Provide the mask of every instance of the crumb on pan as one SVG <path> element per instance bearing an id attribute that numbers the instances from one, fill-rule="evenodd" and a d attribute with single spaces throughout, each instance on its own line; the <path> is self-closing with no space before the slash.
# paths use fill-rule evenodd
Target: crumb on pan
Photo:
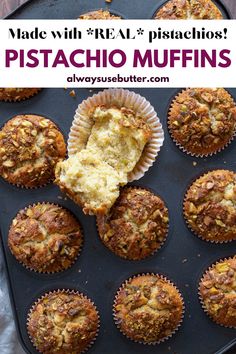
<path id="1" fill-rule="evenodd" d="M 121 19 L 121 17 L 116 15 L 111 14 L 108 10 L 98 9 L 100 10 L 93 11 L 83 14 L 79 17 L 79 19 L 86 20 L 108 20 Z"/>

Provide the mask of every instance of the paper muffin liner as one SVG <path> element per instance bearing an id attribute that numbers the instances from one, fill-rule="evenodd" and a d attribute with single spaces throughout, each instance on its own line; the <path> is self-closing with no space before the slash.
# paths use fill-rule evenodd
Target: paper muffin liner
<path id="1" fill-rule="evenodd" d="M 178 331 L 182 324 L 185 312 L 185 306 L 183 297 L 176 285 L 163 275 L 162 274 L 152 273 L 141 273 L 131 277 L 124 281 L 116 293 L 115 298 L 113 304 L 113 318 L 115 323 L 117 327 L 124 336 L 128 339 L 136 343 L 152 346 L 157 345 L 169 339 Z M 164 337 L 157 341 L 153 342 L 144 342 L 135 340 L 129 337 L 126 333 L 122 331 L 120 323 L 120 321 L 116 316 L 116 311 L 115 306 L 116 308 L 119 293 L 123 290 L 128 283 L 139 276 L 155 276 L 171 285 L 175 288 L 181 299 L 182 305 L 182 315 L 180 320 L 178 324 L 174 330 L 167 336 Z"/>
<path id="2" fill-rule="evenodd" d="M 96 216 L 96 227 L 99 239 L 102 243 L 109 251 L 113 253 L 118 257 L 119 257 L 128 261 L 133 261 L 135 262 L 146 259 L 153 256 L 154 255 L 160 250 L 166 241 L 169 233 L 169 226 L 170 222 L 168 221 L 165 235 L 162 241 L 163 242 L 159 242 L 159 247 L 154 250 L 149 254 L 143 257 L 138 258 L 140 259 L 135 259 L 128 257 L 122 257 L 117 253 L 113 250 L 110 249 L 103 240 L 100 235 L 98 223 L 97 218 Z M 135 186 L 124 186 L 120 191 L 121 193 L 121 190 L 127 190 L 138 189 L 150 192 L 161 199 L 164 203 L 165 206 L 167 210 L 168 216 L 168 220 L 169 218 L 169 211 L 165 202 L 163 198 L 153 192 L 150 188 L 146 187 L 137 186 L 133 185 Z M 116 204 L 119 199 L 119 196 L 117 200 L 115 203 L 112 207 L 112 208 L 115 207 Z"/>
<path id="3" fill-rule="evenodd" d="M 198 289 L 198 293 L 199 301 L 201 305 L 203 310 L 208 317 L 209 318 L 215 323 L 223 327 L 230 328 L 236 328 L 236 327 L 232 326 L 228 326 L 224 324 L 221 323 L 209 313 L 205 305 L 200 289 L 201 284 L 203 281 L 206 274 L 210 271 L 218 264 L 228 261 L 229 259 L 233 259 L 233 257 L 230 257 L 222 259 L 211 264 L 211 266 L 206 269 L 202 275 L 201 280 L 200 278 Z"/>
<path id="4" fill-rule="evenodd" d="M 88 345 L 80 354 L 86 353 L 93 345 L 95 342 L 98 336 L 100 328 L 100 316 L 96 306 L 93 301 L 81 292 L 75 290 L 65 289 L 60 289 L 56 290 L 47 292 L 39 298 L 38 299 L 31 307 L 28 313 L 26 322 L 27 332 L 30 340 L 35 349 L 38 351 L 37 347 L 34 343 L 33 339 L 30 334 L 29 331 L 29 323 L 31 315 L 35 309 L 37 305 L 41 302 L 41 300 L 48 296 L 52 294 L 62 294 L 60 293 L 79 295 L 89 301 L 91 305 L 93 305 L 94 308 L 96 312 L 98 321 L 97 326 L 97 330 L 93 340 L 88 344 Z M 38 352 L 41 353 L 43 352 Z"/>
<path id="5" fill-rule="evenodd" d="M 1 94 L 0 97 L 0 101 L 11 102 L 18 102 L 23 101 L 34 96 L 40 92 L 41 90 L 41 88 L 28 88 L 27 90 L 22 97 L 16 96 L 18 95 L 11 97 L 1 97 Z"/>
<path id="6" fill-rule="evenodd" d="M 201 178 L 205 176 L 210 172 L 215 171 L 227 171 L 234 172 L 229 170 L 223 169 L 211 169 L 213 170 L 208 170 L 208 171 L 202 174 L 197 178 L 190 184 L 188 186 L 185 193 L 183 203 L 183 215 L 185 222 L 189 229 L 192 233 L 193 234 L 202 240 L 213 244 L 225 244 L 234 241 L 234 239 L 230 240 L 212 240 L 204 238 L 204 237 L 196 232 L 191 226 L 185 214 L 186 210 L 187 195 L 190 189 L 193 185 L 196 182 Z"/>
<path id="7" fill-rule="evenodd" d="M 61 157 L 56 164 L 55 165 L 53 171 L 54 175 L 50 178 L 48 179 L 46 183 L 38 184 L 40 185 L 30 187 L 22 184 L 16 183 L 11 182 L 6 178 L 1 175 L 0 176 L 1 179 L 12 186 L 23 189 L 24 190 L 34 190 L 42 188 L 48 186 L 48 185 L 53 183 L 55 179 L 55 171 L 56 165 L 59 161 L 59 160 L 63 160 Z M 33 113 L 28 115 L 37 116 L 46 119 L 53 123 L 57 129 L 61 134 L 66 145 L 65 137 L 62 131 L 56 122 L 55 123 L 52 119 L 45 116 Z M 4 124 L 0 126 L 0 132 L 5 127 L 7 123 L 19 115 L 20 114 L 17 114 L 7 120 Z M 23 116 L 28 114 L 22 114 Z M 68 153 L 66 153 L 65 158 L 67 154 Z"/>
<path id="8" fill-rule="evenodd" d="M 83 248 L 84 240 L 84 233 L 80 222 L 70 210 L 65 207 L 60 205 L 56 203 L 44 202 L 40 202 L 32 204 L 31 204 L 22 209 L 19 210 L 16 215 L 12 220 L 10 227 L 11 229 L 13 221 L 21 211 L 26 211 L 30 208 L 35 207 L 39 205 L 53 205 L 65 210 L 78 222 L 81 235 L 81 243 L 77 253 L 75 257 L 71 262 L 69 266 L 65 268 L 61 266 L 62 267 L 58 267 L 58 269 L 53 271 L 41 270 L 37 270 L 29 266 L 23 262 L 18 259 L 12 251 L 8 243 L 8 246 L 11 252 L 11 253 L 17 261 L 19 263 L 25 268 L 30 271 L 34 272 L 38 274 L 47 274 L 47 275 L 60 273 L 64 271 L 68 270 L 73 267 L 80 255 Z"/>
<path id="9" fill-rule="evenodd" d="M 195 157 L 202 158 L 211 157 L 221 152 L 229 146 L 233 141 L 236 135 L 236 123 L 235 126 L 234 131 L 228 141 L 222 146 L 216 150 L 205 154 L 195 153 L 189 151 L 175 139 L 172 133 L 172 130 L 170 126 L 170 115 L 173 108 L 174 103 L 179 96 L 184 92 L 187 90 L 185 89 L 183 89 L 176 95 L 172 99 L 170 106 L 168 110 L 168 114 L 167 125 L 169 133 L 173 141 L 178 148 L 183 152 L 190 156 Z M 226 90 L 229 95 L 230 95 L 234 102 L 235 103 L 234 99 L 230 93 Z"/>
<path id="10" fill-rule="evenodd" d="M 133 110 L 141 115 L 149 126 L 152 131 L 152 136 L 145 146 L 140 159 L 132 171 L 128 175 L 128 181 L 131 182 L 140 179 L 153 164 L 164 141 L 164 131 L 157 115 L 150 103 L 143 97 L 131 91 L 122 89 L 107 89 L 102 91 L 83 101 L 77 108 L 69 135 L 68 146 L 68 154 L 70 156 L 78 152 L 85 147 L 88 139 L 91 133 L 91 130 L 94 123 L 88 116 L 88 112 L 100 105 L 117 106 L 118 108 L 125 107 Z"/>

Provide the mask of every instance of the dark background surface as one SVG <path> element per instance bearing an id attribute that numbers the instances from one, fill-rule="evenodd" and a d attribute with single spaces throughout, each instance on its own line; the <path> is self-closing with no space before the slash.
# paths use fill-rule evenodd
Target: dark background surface
<path id="1" fill-rule="evenodd" d="M 0 0 L 0 18 L 5 16 L 7 15 L 16 8 L 26 1 L 27 0 Z M 235 19 L 236 17 L 236 0 L 222 0 L 222 4 L 223 3 L 228 7 L 232 14 Z M 38 1 L 36 0 L 31 0 L 36 2 Z M 104 5 L 106 5 L 105 0 L 104 1 Z M 115 2 L 120 0 L 113 0 Z M 92 2 L 93 2 L 93 0 L 89 0 Z M 90 1 L 88 0 L 87 0 L 88 2 Z M 133 0 L 128 0 L 131 1 Z M 144 0 L 139 0 L 142 1 Z"/>

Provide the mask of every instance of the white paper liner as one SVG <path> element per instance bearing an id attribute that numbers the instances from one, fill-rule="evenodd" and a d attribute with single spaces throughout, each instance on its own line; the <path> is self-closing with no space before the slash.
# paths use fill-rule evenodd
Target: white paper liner
<path id="1" fill-rule="evenodd" d="M 228 326 L 216 320 L 209 312 L 205 305 L 201 292 L 200 288 L 201 284 L 204 280 L 205 275 L 210 271 L 218 264 L 222 263 L 234 258 L 235 257 L 230 257 L 228 258 L 220 259 L 220 260 L 214 263 L 206 270 L 205 271 L 202 276 L 200 280 L 198 290 L 198 294 L 199 300 L 203 310 L 208 317 L 215 323 L 223 327 L 230 328 L 236 328 L 236 327 L 232 326 Z"/>
<path id="2" fill-rule="evenodd" d="M 80 295 L 89 301 L 93 306 L 97 314 L 98 321 L 97 330 L 94 338 L 83 351 L 78 354 L 81 354 L 86 353 L 93 345 L 97 339 L 100 327 L 100 318 L 99 313 L 93 301 L 90 300 L 87 296 L 80 292 L 75 290 L 65 289 L 57 289 L 59 290 L 50 291 L 41 296 L 31 307 L 28 314 L 27 319 L 27 332 L 30 340 L 33 346 L 38 350 L 38 349 L 34 343 L 34 341 L 29 332 L 29 325 L 30 317 L 36 306 L 40 303 L 42 299 L 50 294 L 61 294 L 59 293 L 71 294 Z M 40 352 L 38 353 L 43 353 L 41 352 Z"/>
<path id="3" fill-rule="evenodd" d="M 118 108 L 125 107 L 133 110 L 144 118 L 152 131 L 152 136 L 146 145 L 140 159 L 133 170 L 129 173 L 128 178 L 129 182 L 140 179 L 144 174 L 153 164 L 164 141 L 164 132 L 159 119 L 154 109 L 146 99 L 138 94 L 124 89 L 107 89 L 102 91 L 83 101 L 77 108 L 69 135 L 68 146 L 68 155 L 70 156 L 78 152 L 85 147 L 91 131 L 94 122 L 88 117 L 88 112 L 95 108 L 96 106 L 105 105 L 111 106 L 115 104 Z"/>
<path id="4" fill-rule="evenodd" d="M 157 345 L 165 341 L 173 336 L 179 329 L 183 321 L 184 316 L 185 312 L 185 306 L 184 301 L 182 295 L 174 283 L 173 283 L 163 275 L 154 273 L 141 273 L 131 277 L 124 282 L 122 284 L 118 290 L 115 297 L 113 305 L 113 318 L 116 325 L 122 334 L 127 338 L 132 341 L 140 344 L 154 346 L 152 345 Z M 116 316 L 116 309 L 115 309 L 117 302 L 118 296 L 120 291 L 125 288 L 126 285 L 131 281 L 140 276 L 155 276 L 171 285 L 175 288 L 179 295 L 181 299 L 182 303 L 182 315 L 180 320 L 178 324 L 174 330 L 168 335 L 155 342 L 148 342 L 138 341 L 131 338 L 124 332 L 123 332 L 121 328 L 119 319 Z"/>

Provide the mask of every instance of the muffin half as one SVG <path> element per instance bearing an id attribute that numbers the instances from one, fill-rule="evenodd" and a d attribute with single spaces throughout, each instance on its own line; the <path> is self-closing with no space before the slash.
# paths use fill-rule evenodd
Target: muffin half
<path id="1" fill-rule="evenodd" d="M 167 19 L 176 20 L 182 20 L 187 19 L 198 20 L 196 19 L 205 20 L 203 19 L 209 20 L 213 19 L 218 20 L 223 19 L 223 16 L 220 10 L 213 1 L 209 0 L 169 0 L 157 11 L 155 15 L 155 19 L 162 19 L 169 20 Z"/>
<path id="2" fill-rule="evenodd" d="M 28 318 L 27 327 L 30 338 L 33 344 L 40 353 L 47 354 L 78 354 L 82 353 L 92 345 L 97 335 L 99 324 L 99 316 L 95 306 L 86 296 L 77 292 L 73 291 L 58 290 L 44 295 L 42 298 L 37 301 L 30 311 Z"/>
<path id="3" fill-rule="evenodd" d="M 182 298 L 179 292 L 175 286 L 165 278 L 159 275 L 151 274 L 143 274 L 130 279 L 123 284 L 116 296 L 114 304 L 114 317 L 117 325 L 123 334 L 132 340 L 138 342 L 145 344 L 156 344 L 170 337 L 177 329 L 182 321 L 184 306 Z"/>
<path id="4" fill-rule="evenodd" d="M 145 120 L 141 115 L 126 107 L 108 106 L 95 106 L 92 111 L 88 113 L 87 119 L 91 122 L 91 130 L 83 149 L 72 155 L 66 160 L 57 164 L 56 171 L 56 184 L 71 197 L 74 201 L 82 206 L 85 213 L 94 214 L 103 214 L 107 213 L 119 195 L 119 187 L 125 185 L 128 181 L 128 176 L 140 159 L 145 146 L 152 134 L 151 130 Z M 80 138 L 83 133 L 83 127 L 80 127 Z"/>
<path id="5" fill-rule="evenodd" d="M 166 238 L 168 230 L 168 211 L 163 201 L 157 196 L 148 190 L 137 187 L 130 187 L 122 190 L 118 199 L 107 215 L 101 215 L 97 216 L 97 225 L 100 237 L 103 243 L 114 253 L 123 258 L 131 260 L 139 260 L 151 255 L 161 247 Z"/>
<path id="6" fill-rule="evenodd" d="M 64 270 L 70 267 L 76 259 L 81 248 L 83 239 L 80 224 L 68 210 L 60 206 L 48 203 L 40 203 L 35 205 L 27 207 L 19 212 L 12 222 L 9 232 L 8 241 L 9 248 L 18 261 L 28 268 L 37 272 L 48 273 L 52 273 Z"/>
<path id="7" fill-rule="evenodd" d="M 199 292 L 201 301 L 205 312 L 211 317 L 213 321 L 221 325 L 228 327 L 232 327 L 236 328 L 236 256 L 223 260 L 213 265 L 206 271 L 201 280 L 199 286 Z"/>
<path id="8" fill-rule="evenodd" d="M 189 226 L 198 236 L 207 241 L 216 242 L 224 242 L 236 240 L 236 175 L 234 172 L 227 170 L 214 170 L 209 172 L 198 179 L 191 185 L 186 194 L 184 204 L 184 216 Z"/>
<path id="9" fill-rule="evenodd" d="M 54 177 L 54 169 L 57 162 L 61 159 L 65 158 L 66 152 L 66 145 L 62 134 L 53 122 L 43 117 L 35 115 L 17 115 L 6 123 L 0 131 L 0 175 L 10 183 L 23 187 L 32 188 L 42 186 L 51 181 Z"/>
<path id="10" fill-rule="evenodd" d="M 173 139 L 182 150 L 192 155 L 199 156 L 206 156 L 217 152 L 224 148 L 232 139 L 235 133 L 236 127 L 236 108 L 235 103 L 231 95 L 224 88 L 189 88 L 178 94 L 172 102 L 168 119 L 168 125 L 170 133 Z"/>

